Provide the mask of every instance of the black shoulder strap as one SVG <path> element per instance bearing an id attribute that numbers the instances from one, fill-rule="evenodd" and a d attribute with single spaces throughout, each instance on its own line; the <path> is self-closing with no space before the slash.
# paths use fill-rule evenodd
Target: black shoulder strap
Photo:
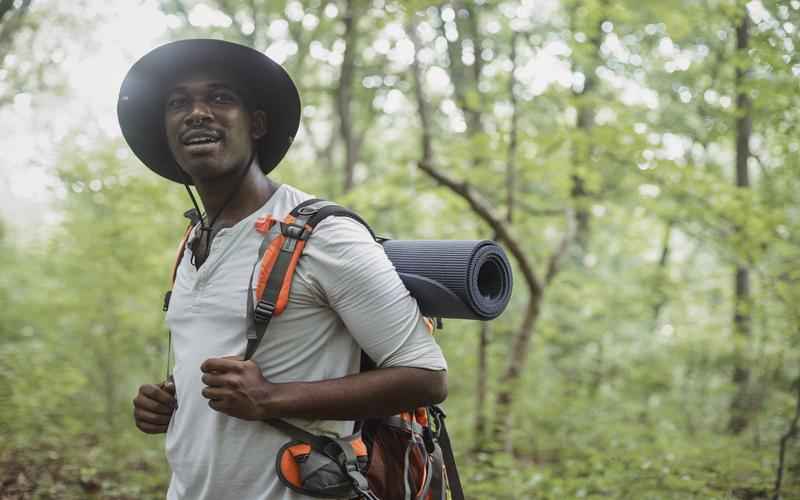
<path id="1" fill-rule="evenodd" d="M 179 266 L 184 256 L 186 247 L 188 243 L 188 238 L 193 228 L 200 221 L 200 213 L 194 208 L 184 212 L 184 216 L 191 221 L 185 231 L 177 252 L 176 259 L 173 266 L 170 287 L 165 293 L 162 308 L 164 312 L 168 311 L 170 301 Z M 171 330 L 168 329 L 168 344 L 166 370 L 165 380 L 171 379 L 171 369 L 170 365 L 172 356 L 172 339 Z"/>
<path id="2" fill-rule="evenodd" d="M 250 359 L 260 343 L 273 316 L 279 294 L 286 281 L 293 278 L 290 265 L 297 241 L 308 239 L 318 225 L 329 216 L 340 216 L 352 218 L 366 227 L 374 240 L 375 234 L 366 222 L 355 212 L 329 201 L 313 198 L 299 204 L 288 214 L 295 219 L 292 223 L 280 222 L 280 232 L 288 240 L 282 246 L 279 254 L 272 268 L 263 293 L 258 302 L 254 305 L 252 282 L 256 268 L 261 260 L 269 242 L 267 233 L 259 250 L 259 255 L 250 278 L 247 312 L 252 327 L 248 329 L 246 349 L 244 359 Z"/>
<path id="3" fill-rule="evenodd" d="M 191 221 L 185 231 L 177 252 L 176 259 L 174 263 L 172 271 L 170 289 L 165 294 L 162 309 L 165 313 L 168 309 L 172 292 L 172 288 L 176 279 L 178 268 L 184 256 L 186 247 L 188 243 L 188 238 L 193 228 L 200 221 L 200 214 L 193 208 L 186 211 L 183 215 Z"/>
<path id="4" fill-rule="evenodd" d="M 329 216 L 339 216 L 351 218 L 364 226 L 370 233 L 374 240 L 377 237 L 367 222 L 362 219 L 357 213 L 349 209 L 334 203 L 320 199 L 311 199 L 303 202 L 297 206 L 292 210 L 291 215 L 297 218 L 304 216 L 308 217 L 306 224 L 314 228 Z"/>
<path id="5" fill-rule="evenodd" d="M 434 406 L 440 413 L 438 435 L 438 441 L 442 452 L 447 478 L 447 483 L 452 495 L 452 500 L 464 500 L 464 494 L 457 468 L 451 442 L 445 424 L 445 413 L 439 408 Z"/>

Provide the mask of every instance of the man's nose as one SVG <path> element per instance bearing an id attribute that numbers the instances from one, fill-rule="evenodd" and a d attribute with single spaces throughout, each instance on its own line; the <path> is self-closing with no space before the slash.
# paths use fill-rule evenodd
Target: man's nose
<path id="1" fill-rule="evenodd" d="M 207 104 L 201 100 L 194 100 L 191 106 L 190 112 L 185 116 L 185 123 L 188 125 L 198 125 L 211 120 L 213 116 Z"/>

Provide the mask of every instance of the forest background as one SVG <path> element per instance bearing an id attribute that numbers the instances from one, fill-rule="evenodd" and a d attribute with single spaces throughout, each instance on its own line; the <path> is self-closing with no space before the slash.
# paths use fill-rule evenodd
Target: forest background
<path id="1" fill-rule="evenodd" d="M 514 262 L 516 282 L 511 305 L 500 318 L 488 324 L 447 320 L 438 338 L 450 363 L 448 420 L 468 498 L 747 498 L 800 498 L 800 164 L 800 59 L 797 54 L 800 0 L 552 0 L 464 1 L 320 0 L 311 1 L 217 0 L 112 1 L 0 0 L 0 126 L 2 219 L 0 238 L 0 499 L 162 498 L 168 479 L 162 437 L 142 435 L 133 425 L 131 401 L 139 385 L 163 379 L 168 349 L 160 304 L 189 203 L 181 187 L 158 179 L 132 156 L 120 135 L 114 113 L 116 92 L 128 66 L 152 46 L 185 36 L 211 36 L 244 43 L 275 57 L 295 77 L 303 100 L 302 131 L 274 177 L 356 209 L 379 231 L 397 238 L 498 239 Z"/>

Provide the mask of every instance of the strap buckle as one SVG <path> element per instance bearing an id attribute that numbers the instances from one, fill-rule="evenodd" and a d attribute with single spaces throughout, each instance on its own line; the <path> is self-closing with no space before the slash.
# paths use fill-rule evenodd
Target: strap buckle
<path id="1" fill-rule="evenodd" d="M 188 219 L 189 219 L 192 225 L 195 225 L 201 221 L 202 217 L 199 212 L 196 208 L 192 208 L 184 212 L 183 216 Z"/>
<path id="2" fill-rule="evenodd" d="M 276 307 L 274 303 L 261 299 L 256 305 L 254 312 L 254 321 L 265 323 L 270 321 L 273 315 L 275 308 Z"/>
<path id="3" fill-rule="evenodd" d="M 299 215 L 308 216 L 316 214 L 319 210 L 311 206 L 305 206 L 300 208 L 297 212 Z"/>
<path id="4" fill-rule="evenodd" d="M 435 429 L 432 434 L 434 439 L 439 440 L 444 420 L 446 416 L 445 412 L 440 407 L 435 405 L 431 405 L 428 409 L 429 414 L 435 424 Z"/>
<path id="5" fill-rule="evenodd" d="M 293 223 L 289 224 L 281 222 L 280 226 L 282 234 L 288 238 L 299 240 L 306 240 L 310 237 L 310 232 L 304 225 Z"/>

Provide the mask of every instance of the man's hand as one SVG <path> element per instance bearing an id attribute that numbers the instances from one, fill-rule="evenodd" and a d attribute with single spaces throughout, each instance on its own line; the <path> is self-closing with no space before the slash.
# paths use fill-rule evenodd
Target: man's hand
<path id="1" fill-rule="evenodd" d="M 157 434 L 166 432 L 172 415 L 177 407 L 177 402 L 175 398 L 175 384 L 170 380 L 157 385 L 151 384 L 142 385 L 133 401 L 134 409 L 134 417 L 136 425 L 141 431 L 150 434 Z"/>
<path id="2" fill-rule="evenodd" d="M 333 379 L 305 382 L 272 383 L 264 379 L 260 369 L 252 360 L 242 361 L 240 356 L 208 359 L 201 365 L 203 383 L 207 386 L 202 391 L 202 396 L 208 399 L 211 408 L 227 415 L 247 420 L 266 420 L 272 418 L 297 418 L 339 420 L 355 420 L 370 416 L 386 416 L 422 406 L 439 403 L 445 399 L 447 391 L 446 372 L 407 367 L 393 367 L 377 369 Z"/>
<path id="3" fill-rule="evenodd" d="M 212 358 L 208 359 L 201 365 L 202 381 L 207 387 L 202 390 L 202 396 L 209 400 L 209 406 L 215 410 L 231 416 L 246 420 L 261 420 L 277 416 L 271 414 L 265 408 L 269 398 L 275 391 L 277 384 L 273 384 L 265 380 L 260 369 L 252 360 L 242 361 L 241 357 Z"/>

